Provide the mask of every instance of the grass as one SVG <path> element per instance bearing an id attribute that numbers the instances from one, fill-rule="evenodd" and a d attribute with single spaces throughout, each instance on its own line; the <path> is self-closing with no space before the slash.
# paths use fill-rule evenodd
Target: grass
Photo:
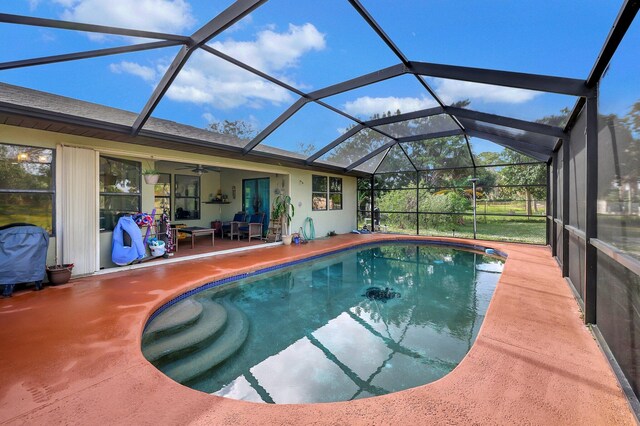
<path id="1" fill-rule="evenodd" d="M 1 215 L 0 220 L 0 226 L 2 226 L 13 223 L 29 223 L 34 225 L 39 226 L 45 229 L 50 233 L 52 232 L 52 217 L 50 212 L 48 215 L 40 214 L 38 215 L 27 212 L 22 213 L 18 213 L 5 215 Z"/>
<path id="2" fill-rule="evenodd" d="M 477 220 L 477 238 L 480 239 L 537 244 L 546 244 L 546 220 L 542 218 L 530 218 L 514 216 L 479 216 Z M 473 216 L 459 216 L 464 222 L 448 225 L 428 225 L 422 220 L 420 226 L 420 235 L 433 236 L 441 236 L 467 238 L 473 238 Z M 387 232 L 396 233 L 415 234 L 416 230 L 414 222 L 404 223 L 388 219 L 381 221 Z M 357 225 L 362 228 L 363 222 Z"/>
<path id="3" fill-rule="evenodd" d="M 477 200 L 477 238 L 481 239 L 538 244 L 546 244 L 546 201 L 532 202 L 532 214 L 537 216 L 526 217 L 526 201 L 522 200 L 512 201 Z M 433 224 L 439 220 L 446 221 L 445 216 L 437 216 L 421 215 L 420 226 L 420 235 L 441 236 L 468 238 L 473 238 L 473 224 L 472 211 L 468 211 L 463 215 L 456 216 L 461 223 L 449 224 Z M 381 224 L 386 227 L 387 232 L 411 234 L 415 234 L 415 214 L 387 213 L 381 213 Z M 358 225 L 359 229 L 365 224 L 360 216 Z M 505 216 L 490 216 L 493 214 L 497 214 Z M 484 216 L 485 212 L 489 216 Z"/>
<path id="4" fill-rule="evenodd" d="M 477 221 L 477 239 L 506 241 L 511 242 L 519 242 L 537 244 L 545 244 L 546 240 L 546 225 L 545 220 L 517 221 L 502 220 L 496 221 L 489 219 L 485 224 L 479 220 Z M 447 229 L 443 227 L 420 229 L 420 235 L 445 236 L 452 236 L 464 238 L 473 238 L 473 221 L 469 220 L 463 225 L 457 225 L 451 229 Z"/>
<path id="5" fill-rule="evenodd" d="M 523 200 L 519 201 L 500 201 L 478 200 L 476 206 L 478 214 L 497 214 L 520 215 L 527 215 L 526 206 L 526 201 Z M 546 216 L 546 201 L 539 201 L 531 203 L 531 214 L 533 215 Z M 467 211 L 472 214 L 472 208 Z"/>
<path id="6" fill-rule="evenodd" d="M 636 215 L 614 215 L 598 214 L 598 238 L 615 246 L 630 256 L 640 259 L 640 216 Z"/>

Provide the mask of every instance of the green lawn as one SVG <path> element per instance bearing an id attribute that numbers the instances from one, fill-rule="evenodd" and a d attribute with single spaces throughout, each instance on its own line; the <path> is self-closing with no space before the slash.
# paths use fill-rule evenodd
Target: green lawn
<path id="1" fill-rule="evenodd" d="M 636 215 L 614 215 L 598 214 L 598 238 L 606 242 L 615 246 L 630 256 L 640 259 L 640 216 Z"/>
<path id="2" fill-rule="evenodd" d="M 477 220 L 477 238 L 480 239 L 539 244 L 546 244 L 546 220 L 542 218 L 530 218 L 514 216 L 479 216 Z M 473 221 L 472 216 L 461 216 L 462 222 L 454 225 L 446 225 L 430 226 L 421 220 L 420 235 L 473 238 Z M 411 221 L 401 222 L 383 218 L 381 224 L 386 227 L 386 231 L 392 233 L 415 234 L 415 218 Z M 359 229 L 365 223 L 359 223 Z"/>
<path id="3" fill-rule="evenodd" d="M 533 217 L 526 217 L 526 202 L 522 200 L 513 201 L 477 200 L 477 238 L 480 239 L 539 244 L 545 244 L 546 240 L 546 201 L 539 201 L 531 205 Z M 443 236 L 452 236 L 466 238 L 473 238 L 473 219 L 471 210 L 462 215 L 450 217 L 439 215 L 421 215 L 420 224 L 420 235 Z M 389 213 L 381 213 L 381 223 L 387 232 L 410 234 L 416 234 L 415 221 L 415 214 Z M 362 228 L 364 224 L 362 216 L 358 222 L 358 228 Z M 484 216 L 485 212 L 487 215 L 498 214 L 504 216 Z M 442 224 L 437 222 L 455 222 L 450 224 Z"/>
<path id="4" fill-rule="evenodd" d="M 497 214 L 520 215 L 526 215 L 526 201 L 502 201 L 478 200 L 476 206 L 478 214 Z M 545 216 L 546 202 L 544 201 L 537 201 L 536 203 L 532 202 L 531 209 L 531 214 L 536 215 Z M 472 208 L 467 211 L 472 213 Z"/>
<path id="5" fill-rule="evenodd" d="M 537 244 L 545 244 L 546 240 L 546 224 L 544 219 L 537 219 L 528 221 L 524 220 L 503 220 L 506 218 L 497 218 L 500 220 L 493 220 L 493 217 L 488 217 L 486 223 L 480 220 L 477 223 L 477 238 L 480 239 L 530 243 Z M 465 225 L 457 225 L 451 229 L 446 229 L 445 227 L 420 229 L 420 235 L 447 236 L 452 236 L 466 238 L 473 238 L 473 219 L 465 221 Z"/>
<path id="6" fill-rule="evenodd" d="M 45 229 L 50 233 L 52 232 L 52 217 L 50 211 L 48 214 L 44 214 L 36 212 L 31 213 L 27 212 L 22 212 L 20 213 L 4 214 L 0 214 L 0 226 L 2 226 L 13 223 L 29 223 L 34 225 L 43 227 Z"/>

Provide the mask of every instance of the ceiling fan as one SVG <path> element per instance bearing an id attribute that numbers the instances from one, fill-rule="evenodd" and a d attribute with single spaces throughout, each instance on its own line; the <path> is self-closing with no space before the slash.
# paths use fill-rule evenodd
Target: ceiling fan
<path id="1" fill-rule="evenodd" d="M 187 167 L 178 168 L 175 170 L 191 170 L 191 172 L 201 175 L 205 173 L 212 172 L 219 172 L 220 170 L 221 169 L 214 167 L 210 166 L 198 165 L 187 165 Z"/>

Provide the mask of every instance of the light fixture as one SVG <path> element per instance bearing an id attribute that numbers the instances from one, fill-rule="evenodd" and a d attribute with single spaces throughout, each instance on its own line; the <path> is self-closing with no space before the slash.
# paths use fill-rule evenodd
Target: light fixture
<path id="1" fill-rule="evenodd" d="M 17 159 L 19 162 L 28 161 L 28 155 L 26 152 L 25 152 L 18 153 L 17 158 Z"/>
<path id="2" fill-rule="evenodd" d="M 47 163 L 48 161 L 48 157 L 45 155 L 41 155 L 38 157 L 38 161 L 41 163 Z"/>

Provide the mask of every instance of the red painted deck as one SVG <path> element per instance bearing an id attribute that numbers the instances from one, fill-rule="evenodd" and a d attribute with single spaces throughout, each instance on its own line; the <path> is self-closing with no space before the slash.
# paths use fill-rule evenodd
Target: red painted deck
<path id="1" fill-rule="evenodd" d="M 36 292 L 24 292 L 0 301 L 0 421 L 12 424 L 236 424 L 528 424 L 633 425 L 634 418 L 607 362 L 587 328 L 582 324 L 579 309 L 547 248 L 503 243 L 485 243 L 510 254 L 476 343 L 455 371 L 434 383 L 385 396 L 340 403 L 303 405 L 265 405 L 225 399 L 186 388 L 166 377 L 144 359 L 140 350 L 140 336 L 147 318 L 156 308 L 179 294 L 214 279 L 367 241 L 402 237 L 386 235 L 344 235 L 300 246 L 278 247 L 201 259 L 75 280 L 69 284 Z"/>

